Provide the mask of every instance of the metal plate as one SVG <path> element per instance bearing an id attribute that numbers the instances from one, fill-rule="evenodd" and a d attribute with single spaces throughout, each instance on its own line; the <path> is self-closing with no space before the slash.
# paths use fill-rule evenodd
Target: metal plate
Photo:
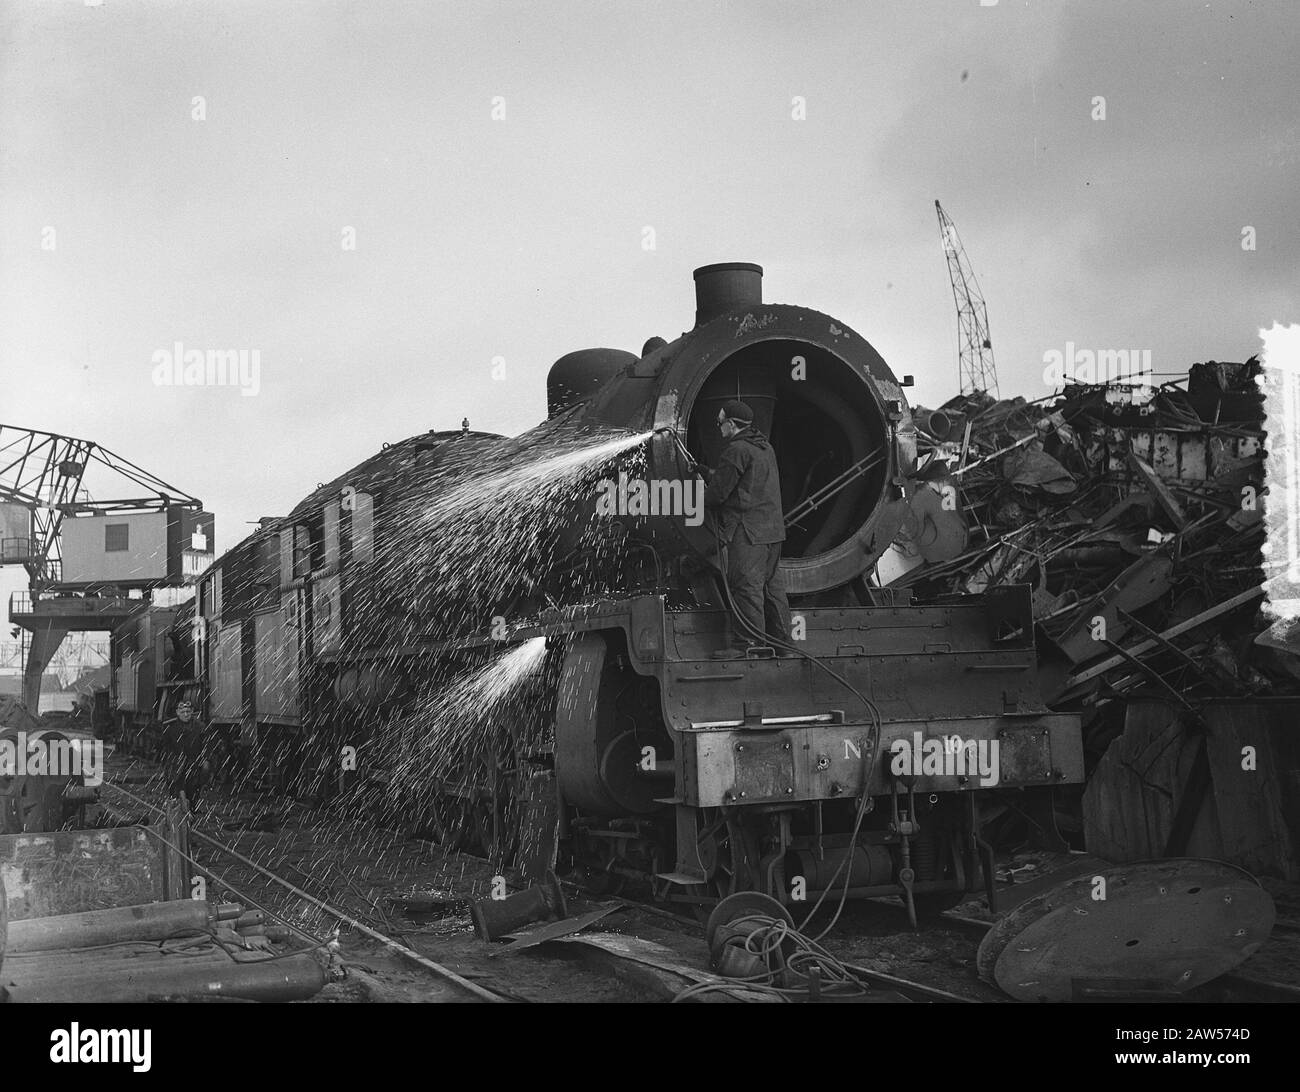
<path id="1" fill-rule="evenodd" d="M 1144 991 L 1154 988 L 1181 993 L 1221 975 L 1254 954 L 1268 938 L 1276 915 L 1271 898 L 1248 873 L 1218 861 L 1175 859 L 1120 866 L 1070 880 L 1018 906 L 996 924 L 981 943 L 977 962 L 980 976 L 1022 1001 L 1071 1001 L 1076 982 L 1104 980 L 1114 988 L 1126 982 Z M 1094 899 L 1097 878 L 1105 881 L 1105 899 Z"/>
<path id="2" fill-rule="evenodd" d="M 1000 784 L 1007 785 L 1052 781 L 1051 740 L 1049 729 L 1040 725 L 1031 725 L 1023 727 L 1007 728 L 999 733 L 999 760 Z"/>
<path id="3" fill-rule="evenodd" d="M 737 799 L 744 799 L 748 802 L 769 799 L 783 799 L 792 794 L 795 782 L 793 745 L 784 735 L 764 738 L 756 733 L 749 733 L 743 738 L 737 739 L 733 746 L 735 777 L 734 793 Z"/>
<path id="4" fill-rule="evenodd" d="M 620 905 L 610 905 L 573 918 L 566 918 L 556 921 L 549 922 L 530 930 L 505 935 L 512 940 L 508 945 L 491 950 L 488 955 L 492 957 L 508 954 L 575 934 L 607 916 L 627 908 Z"/>

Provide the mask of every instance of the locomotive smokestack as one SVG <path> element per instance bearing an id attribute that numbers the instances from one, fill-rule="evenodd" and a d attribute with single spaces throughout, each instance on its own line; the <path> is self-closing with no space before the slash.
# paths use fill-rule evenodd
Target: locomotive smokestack
<path id="1" fill-rule="evenodd" d="M 745 306 L 756 306 L 762 304 L 762 267 L 756 264 L 739 262 L 713 264 L 696 269 L 693 274 L 695 282 L 697 307 L 695 324 L 697 328 L 726 311 Z"/>

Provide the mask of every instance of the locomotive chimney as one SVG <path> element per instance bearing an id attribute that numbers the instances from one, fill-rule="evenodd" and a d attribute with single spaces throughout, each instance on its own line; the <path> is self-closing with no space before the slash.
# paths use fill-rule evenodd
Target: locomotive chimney
<path id="1" fill-rule="evenodd" d="M 757 306 L 762 304 L 762 268 L 757 264 L 738 262 L 713 264 L 696 269 L 693 274 L 695 282 L 697 307 L 695 324 L 697 328 L 726 311 L 745 306 Z"/>

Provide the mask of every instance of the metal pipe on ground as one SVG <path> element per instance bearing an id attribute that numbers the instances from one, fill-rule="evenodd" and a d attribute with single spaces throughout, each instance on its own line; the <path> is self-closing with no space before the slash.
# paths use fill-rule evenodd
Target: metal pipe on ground
<path id="1" fill-rule="evenodd" d="M 301 889 L 231 848 L 203 833 L 196 830 L 191 832 L 192 836 L 239 861 L 250 868 L 357 930 L 449 981 L 483 1001 L 499 1003 L 504 1000 L 501 996 L 474 983 L 408 947 L 399 943 Z"/>
<path id="2" fill-rule="evenodd" d="M 185 900 L 109 909 L 10 922 L 8 929 L 8 950 L 11 955 L 42 950 L 83 948 L 128 941 L 163 940 L 186 932 L 207 931 L 222 913 L 205 901 Z"/>
<path id="3" fill-rule="evenodd" d="M 7 965 L 7 979 L 13 983 L 42 982 L 55 979 L 84 978 L 109 973 L 130 977 L 142 969 L 148 970 L 161 966 L 174 966 L 183 960 L 186 967 L 208 966 L 223 967 L 232 962 L 245 962 L 233 958 L 228 952 L 215 945 L 174 949 L 163 948 L 155 942 L 125 942 L 124 944 L 97 949 L 69 949 L 25 953 L 11 956 Z M 256 959 L 265 960 L 268 953 L 257 953 Z"/>
<path id="4" fill-rule="evenodd" d="M 25 983 L 16 981 L 8 986 L 10 1002 L 40 1003 L 130 1003 L 175 998 L 230 998 L 265 1002 L 303 1000 L 320 992 L 326 981 L 326 970 L 312 956 L 304 954 L 287 958 L 238 963 L 228 959 L 224 964 L 207 960 L 195 965 L 180 957 L 148 967 L 132 967 L 129 975 L 121 965 L 110 965 L 92 975 L 39 979 Z"/>
<path id="5" fill-rule="evenodd" d="M 545 883 L 500 899 L 491 898 L 479 900 L 471 904 L 471 914 L 477 934 L 481 940 L 490 941 L 497 939 L 533 922 L 554 918 L 567 917 L 567 906 L 558 880 L 553 873 L 549 873 Z"/>

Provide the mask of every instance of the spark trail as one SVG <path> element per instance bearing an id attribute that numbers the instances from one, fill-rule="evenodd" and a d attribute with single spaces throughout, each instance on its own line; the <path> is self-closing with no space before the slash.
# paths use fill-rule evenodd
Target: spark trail
<path id="1" fill-rule="evenodd" d="M 546 638 L 533 638 L 452 680 L 446 687 L 432 687 L 402 728 L 407 743 L 394 768 L 395 775 L 402 779 L 423 780 L 447 778 L 481 740 L 487 730 L 498 724 L 511 733 L 522 710 L 518 707 L 530 696 L 526 683 L 538 678 L 546 650 Z"/>
<path id="2" fill-rule="evenodd" d="M 550 729 L 556 687 L 543 639 L 530 641 L 472 665 L 463 653 L 411 661 L 396 653 L 398 647 L 488 635 L 496 618 L 524 624 L 549 603 L 568 605 L 601 594 L 622 553 L 615 521 L 595 518 L 596 484 L 619 468 L 635 475 L 643 468 L 649 434 L 582 425 L 558 418 L 514 441 L 472 434 L 433 438 L 416 437 L 393 446 L 388 459 L 354 487 L 376 496 L 373 557 L 357 558 L 348 542 L 338 645 L 344 663 L 353 651 L 380 651 L 366 697 L 323 726 L 317 753 L 296 779 L 309 796 L 339 779 L 339 761 L 333 743 L 357 747 L 357 777 L 337 804 L 341 821 L 351 823 L 380 815 L 407 829 L 423 829 L 453 847 L 465 832 L 513 823 L 518 834 L 518 811 L 510 796 L 526 773 L 526 760 Z"/>
<path id="3" fill-rule="evenodd" d="M 594 520 L 594 485 L 615 465 L 635 473 L 645 458 L 645 442 L 650 434 L 566 426 L 560 423 L 520 441 L 450 455 L 428 474 L 410 475 L 399 484 L 394 507 L 401 515 L 390 522 L 391 535 L 383 554 L 375 604 L 380 610 L 405 601 L 408 611 L 398 624 L 426 634 L 451 637 L 485 633 L 495 617 L 515 622 L 550 599 L 568 598 L 597 581 L 615 552 L 616 536 L 612 521 Z M 560 590 L 562 573 L 568 590 Z"/>
<path id="4" fill-rule="evenodd" d="M 407 816 L 419 827 L 434 827 L 433 832 L 453 841 L 474 824 L 481 824 L 480 835 L 499 826 L 512 826 L 511 837 L 518 832 L 518 816 L 513 797 L 528 755 L 539 747 L 548 729 L 543 669 L 546 659 L 546 639 L 538 636 L 450 679 L 431 681 L 413 708 L 377 734 L 367 756 L 367 764 L 391 771 L 387 785 L 379 791 L 387 797 L 405 801 Z"/>

